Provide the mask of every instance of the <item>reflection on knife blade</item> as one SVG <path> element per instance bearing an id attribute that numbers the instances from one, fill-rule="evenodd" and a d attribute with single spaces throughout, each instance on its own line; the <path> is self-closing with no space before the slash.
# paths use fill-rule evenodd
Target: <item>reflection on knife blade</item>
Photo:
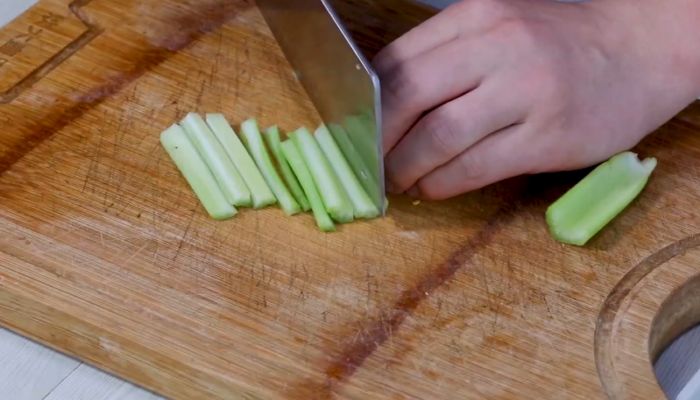
<path id="1" fill-rule="evenodd" d="M 257 0 L 258 4 L 273 33 L 319 113 L 338 143 L 364 188 L 377 206 L 384 213 L 386 200 L 384 182 L 384 172 L 381 141 L 381 108 L 379 79 L 346 30 L 327 0 Z"/>

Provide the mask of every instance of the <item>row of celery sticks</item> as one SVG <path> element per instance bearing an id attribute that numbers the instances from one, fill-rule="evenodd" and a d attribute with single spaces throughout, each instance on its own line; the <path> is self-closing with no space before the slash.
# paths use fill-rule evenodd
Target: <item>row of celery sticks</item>
<path id="1" fill-rule="evenodd" d="M 372 219 L 381 215 L 381 211 L 368 195 L 327 127 L 322 124 L 313 134 L 306 128 L 299 128 L 283 140 L 277 126 L 268 127 L 262 134 L 255 118 L 242 122 L 239 136 L 223 114 L 215 113 L 202 116 L 196 113 L 189 113 L 182 120 L 163 131 L 160 137 L 161 143 L 209 215 L 216 220 L 230 219 L 238 213 L 237 207 L 250 207 L 258 210 L 278 203 L 287 216 L 312 211 L 319 229 L 325 232 L 336 231 L 335 223 L 349 223 L 356 219 Z"/>
<path id="2" fill-rule="evenodd" d="M 342 127 L 333 127 L 332 132 L 323 124 L 312 134 L 305 128 L 298 129 L 283 140 L 277 126 L 271 126 L 261 133 L 256 119 L 248 119 L 242 123 L 240 139 L 223 114 L 206 114 L 206 120 L 196 113 L 189 113 L 179 123 L 175 123 L 161 134 L 162 144 L 210 216 L 218 220 L 230 219 L 238 213 L 236 207 L 250 207 L 259 209 L 278 204 L 288 216 L 311 210 L 320 229 L 326 232 L 336 231 L 335 223 L 349 223 L 356 219 L 369 219 L 378 217 L 382 212 L 372 199 L 376 193 L 367 193 L 379 186 L 371 181 L 372 174 Z M 639 159 L 637 154 L 628 151 L 616 155 L 593 170 L 584 179 L 548 208 L 546 218 L 551 234 L 560 242 L 583 246 L 628 206 L 642 192 L 657 164 L 656 158 Z"/>

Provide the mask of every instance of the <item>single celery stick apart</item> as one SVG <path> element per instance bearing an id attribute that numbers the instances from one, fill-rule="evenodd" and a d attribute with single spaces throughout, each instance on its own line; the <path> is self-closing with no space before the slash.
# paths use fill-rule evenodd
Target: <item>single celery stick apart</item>
<path id="1" fill-rule="evenodd" d="M 334 223 L 326 210 L 323 202 L 306 163 L 293 140 L 289 139 L 281 143 L 281 150 L 300 183 L 307 197 L 314 215 L 317 225 L 321 231 L 328 232 L 332 232 L 336 230 Z"/>
<path id="2" fill-rule="evenodd" d="M 332 136 L 328 129 L 325 125 L 321 125 L 315 132 L 315 137 L 319 145 L 326 157 L 329 161 L 333 170 L 346 191 L 353 206 L 355 218 L 362 218 L 369 219 L 378 217 L 380 213 L 379 209 L 372 201 L 363 188 Z"/>
<path id="3" fill-rule="evenodd" d="M 253 207 L 259 209 L 275 204 L 277 200 L 255 163 L 232 127 L 223 114 L 217 113 L 211 113 L 206 115 L 206 121 L 209 126 L 240 173 L 251 192 Z"/>
<path id="4" fill-rule="evenodd" d="M 600 165 L 562 197 L 550 206 L 546 213 L 546 219 L 553 237 L 559 241 L 572 245 L 583 246 L 620 213 L 639 195 L 647 184 L 650 176 L 657 166 L 657 161 L 654 157 L 640 161 L 636 153 L 628 152 L 623 152 Z"/>
<path id="5" fill-rule="evenodd" d="M 184 130 L 179 125 L 174 124 L 162 133 L 160 139 L 162 145 L 207 212 L 213 219 L 220 220 L 230 219 L 237 214 L 237 210 L 225 197 L 213 175 L 200 155 L 188 138 Z"/>
<path id="6" fill-rule="evenodd" d="M 284 212 L 288 215 L 294 215 L 301 212 L 301 208 L 287 188 L 275 168 L 265 145 L 256 120 L 251 118 L 243 122 L 241 129 L 243 136 L 243 141 L 259 168 L 268 184 L 277 198 L 280 205 Z"/>
<path id="7" fill-rule="evenodd" d="M 303 157 L 323 200 L 326 210 L 335 221 L 341 223 L 348 223 L 353 221 L 354 217 L 354 212 L 353 207 L 330 164 L 323 152 L 311 133 L 305 128 L 300 128 L 291 135 L 293 140 Z"/>
<path id="8" fill-rule="evenodd" d="M 350 139 L 346 130 L 340 124 L 330 124 L 328 128 L 340 149 L 367 193 L 378 208 L 381 204 L 381 198 L 379 186 L 377 180 L 368 167 L 360 154 Z"/>
<path id="9" fill-rule="evenodd" d="M 305 212 L 311 210 L 309 202 L 282 151 L 281 146 L 281 140 L 279 128 L 277 126 L 273 126 L 266 129 L 264 136 L 266 142 L 278 166 L 284 180 L 287 184 L 292 194 Z"/>
<path id="10" fill-rule="evenodd" d="M 239 206 L 248 206 L 252 205 L 251 193 L 244 180 L 221 144 L 202 118 L 199 114 L 194 113 L 190 113 L 182 120 L 181 124 L 185 131 L 188 137 L 212 172 L 226 198 L 232 205 Z"/>

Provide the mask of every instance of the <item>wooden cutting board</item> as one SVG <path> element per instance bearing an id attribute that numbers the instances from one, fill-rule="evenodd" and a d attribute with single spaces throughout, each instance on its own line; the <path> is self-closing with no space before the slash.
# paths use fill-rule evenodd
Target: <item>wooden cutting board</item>
<path id="1" fill-rule="evenodd" d="M 209 220 L 158 143 L 159 132 L 189 111 L 225 113 L 234 123 L 255 115 L 264 126 L 275 123 L 288 130 L 318 122 L 317 116 L 253 3 L 245 0 L 44 0 L 0 32 L 0 324 L 169 397 L 176 399 L 384 398 L 389 399 L 578 399 L 611 398 L 657 399 L 663 396 L 653 376 L 652 361 L 672 338 L 700 319 L 700 106 L 691 107 L 636 149 L 659 158 L 660 165 L 643 196 L 585 249 L 561 245 L 551 240 L 542 217 L 547 206 L 582 176 L 581 172 L 516 179 L 447 202 L 414 204 L 409 200 L 395 197 L 387 219 L 350 224 L 333 234 L 319 233 L 309 215 L 288 218 L 279 210 L 245 211 L 229 222 Z M 377 2 L 345 0 L 339 7 L 369 54 L 430 14 L 430 10 L 398 0 Z"/>

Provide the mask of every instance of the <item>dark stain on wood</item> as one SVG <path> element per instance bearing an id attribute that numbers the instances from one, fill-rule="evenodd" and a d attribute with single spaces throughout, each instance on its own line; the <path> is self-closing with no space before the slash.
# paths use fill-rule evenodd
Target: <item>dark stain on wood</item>
<path id="1" fill-rule="evenodd" d="M 414 313 L 420 304 L 438 289 L 452 280 L 459 270 L 468 266 L 474 255 L 491 243 L 496 235 L 515 217 L 517 211 L 525 204 L 515 198 L 523 199 L 522 192 L 511 191 L 508 197 L 513 199 L 512 203 L 506 200 L 507 205 L 488 221 L 482 229 L 449 257 L 447 261 L 435 267 L 411 288 L 403 292 L 394 305 L 379 318 L 370 324 L 349 346 L 342 350 L 324 370 L 326 378 L 325 382 L 304 382 L 292 389 L 289 394 L 291 398 L 304 398 L 327 399 L 332 397 L 338 386 L 353 376 L 366 360 L 392 336 L 398 331 L 407 317 Z"/>
<path id="2" fill-rule="evenodd" d="M 159 65 L 179 51 L 185 48 L 202 36 L 215 30 L 252 5 L 247 1 L 234 1 L 218 0 L 214 2 L 199 5 L 194 10 L 183 10 L 182 14 L 170 16 L 167 26 L 172 28 L 163 32 L 151 46 L 129 58 L 134 61 L 130 69 L 79 96 L 78 101 L 66 108 L 65 103 L 58 106 L 55 112 L 51 112 L 49 118 L 38 122 L 32 134 L 28 135 L 24 141 L 0 158 L 0 175 L 35 148 L 72 122 L 99 105 L 106 99 L 116 94 L 150 70 Z M 87 18 L 79 8 L 93 0 L 79 0 L 71 4 L 71 9 L 77 14 Z"/>

